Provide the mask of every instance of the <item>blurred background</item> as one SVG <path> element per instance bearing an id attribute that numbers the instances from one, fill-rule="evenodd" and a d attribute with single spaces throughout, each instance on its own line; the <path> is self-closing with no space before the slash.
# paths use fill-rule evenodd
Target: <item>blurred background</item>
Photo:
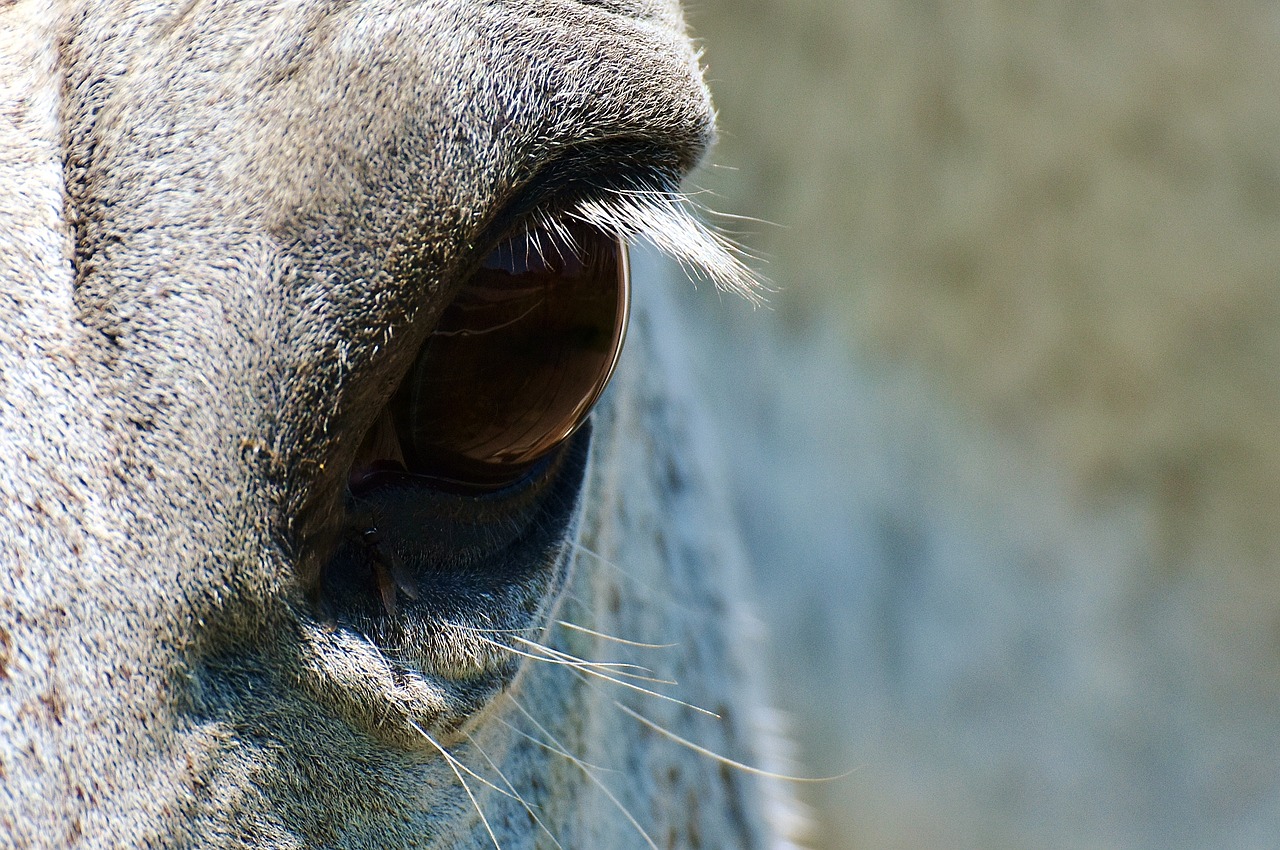
<path id="1" fill-rule="evenodd" d="M 796 788 L 811 808 L 815 848 L 1215 848 L 1280 846 L 1280 189 L 1280 6 L 1259 0 L 1199 1 L 691 0 L 687 15 L 702 44 L 724 131 L 714 162 L 695 178 L 707 207 L 775 224 L 727 219 L 779 289 L 763 311 L 704 287 L 683 294 L 699 352 L 693 364 L 719 425 L 773 645 L 774 698 L 787 712 L 803 774 L 854 773 L 842 780 Z"/>

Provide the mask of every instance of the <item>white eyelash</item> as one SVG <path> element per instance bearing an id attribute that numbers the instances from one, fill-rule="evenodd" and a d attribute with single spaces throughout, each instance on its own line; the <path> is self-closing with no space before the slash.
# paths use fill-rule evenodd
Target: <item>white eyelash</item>
<path id="1" fill-rule="evenodd" d="M 743 260 L 750 257 L 729 238 L 706 225 L 695 212 L 696 207 L 688 196 L 658 189 L 636 188 L 623 190 L 609 190 L 607 194 L 580 202 L 566 214 L 570 217 L 584 221 L 617 238 L 646 241 L 681 264 L 687 270 L 706 277 L 721 291 L 734 292 L 757 304 L 763 303 L 764 282 Z"/>

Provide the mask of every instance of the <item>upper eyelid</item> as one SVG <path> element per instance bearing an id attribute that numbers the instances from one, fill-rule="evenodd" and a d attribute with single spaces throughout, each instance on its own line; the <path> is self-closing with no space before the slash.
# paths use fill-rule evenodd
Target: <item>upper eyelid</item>
<path id="1" fill-rule="evenodd" d="M 556 228 L 558 223 L 587 223 L 616 238 L 629 242 L 646 242 L 684 267 L 687 271 L 710 280 L 720 290 L 738 294 L 757 304 L 763 303 L 768 286 L 747 262 L 752 259 L 732 240 L 705 223 L 691 197 L 663 186 L 648 185 L 641 178 L 628 187 L 603 185 L 559 196 L 554 195 L 535 205 L 504 229 L 501 238 L 490 241 L 493 248 L 512 236 L 542 227 Z"/>
<path id="2" fill-rule="evenodd" d="M 569 177 L 554 173 L 559 168 L 541 169 L 510 195 L 473 245 L 483 256 L 505 240 L 545 225 L 583 219 L 576 213 L 585 203 L 607 204 L 612 194 L 626 186 L 646 185 L 656 186 L 673 182 L 658 169 L 628 163 L 619 156 L 619 166 L 610 175 L 602 168 L 583 169 Z"/>
<path id="3" fill-rule="evenodd" d="M 642 185 L 654 189 L 661 188 L 674 191 L 679 182 L 681 171 L 678 165 L 678 152 L 659 143 L 642 139 L 614 138 L 593 140 L 563 148 L 543 161 L 514 185 L 502 207 L 506 210 L 514 210 L 520 217 L 535 211 L 545 214 L 568 208 L 588 195 L 602 197 L 610 191 Z"/>
<path id="4" fill-rule="evenodd" d="M 613 140 L 570 149 L 559 159 L 546 163 L 514 192 L 476 246 L 485 253 L 474 258 L 477 263 L 505 239 L 530 229 L 563 221 L 585 222 L 621 240 L 647 242 L 694 274 L 710 280 L 722 291 L 734 292 L 757 304 L 763 302 L 768 287 L 746 261 L 752 259 L 730 238 L 704 223 L 695 199 L 677 190 L 681 172 L 674 167 L 671 150 L 640 140 Z"/>

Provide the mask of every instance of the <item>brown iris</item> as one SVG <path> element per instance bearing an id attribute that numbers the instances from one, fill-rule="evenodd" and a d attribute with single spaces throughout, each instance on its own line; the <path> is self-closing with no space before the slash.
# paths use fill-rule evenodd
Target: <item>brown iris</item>
<path id="1" fill-rule="evenodd" d="M 623 342 L 629 309 L 628 261 L 624 243 L 582 223 L 556 230 L 542 229 L 509 239 L 489 255 L 443 313 L 383 416 L 365 439 L 352 470 L 353 486 L 364 474 L 396 467 L 463 489 L 490 490 L 514 483 L 580 427 L 609 380 Z"/>

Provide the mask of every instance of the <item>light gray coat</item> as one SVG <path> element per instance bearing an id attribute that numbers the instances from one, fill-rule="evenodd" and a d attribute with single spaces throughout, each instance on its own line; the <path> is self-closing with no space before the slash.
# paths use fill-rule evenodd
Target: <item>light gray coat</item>
<path id="1" fill-rule="evenodd" d="M 701 158 L 714 130 L 710 102 L 678 10 L 662 0 L 495 0 L 0 0 L 0 847 L 724 847 L 771 847 L 768 782 L 679 742 L 661 728 L 733 760 L 760 765 L 758 703 L 746 670 L 739 553 L 698 453 L 698 428 L 671 390 L 680 352 L 661 324 L 661 293 L 640 289 L 632 344 L 598 418 L 582 494 L 573 475 L 539 551 L 489 572 L 461 569 L 387 625 L 348 598 L 324 598 L 324 564 L 349 531 L 344 477 L 359 441 L 509 200 L 534 178 L 565 162 L 563 182 L 616 169 L 677 178 Z M 679 686 L 622 678 L 635 668 L 589 666 L 559 655 L 643 664 Z M 679 704 L 601 677 L 663 691 Z"/>

